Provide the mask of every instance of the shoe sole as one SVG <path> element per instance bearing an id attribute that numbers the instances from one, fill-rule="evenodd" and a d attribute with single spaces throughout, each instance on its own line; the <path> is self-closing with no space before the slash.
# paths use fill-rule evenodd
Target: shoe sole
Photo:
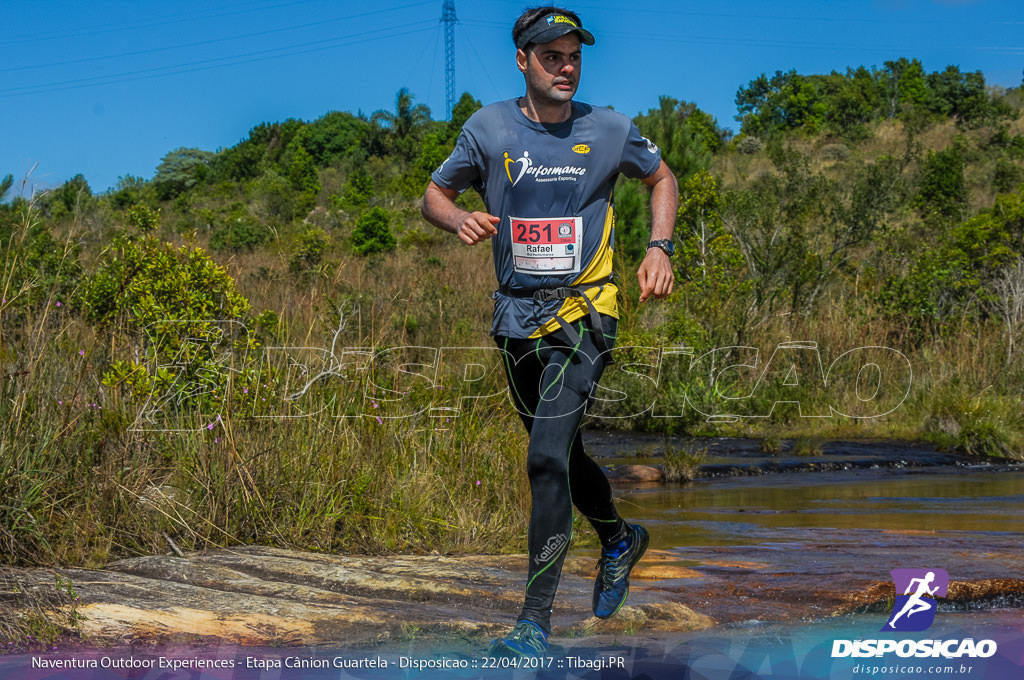
<path id="1" fill-rule="evenodd" d="M 541 658 L 547 653 L 547 649 L 538 654 L 526 653 L 509 646 L 504 639 L 495 639 L 492 643 L 488 650 L 487 655 L 491 657 L 498 658 L 525 659 L 536 659 Z"/>

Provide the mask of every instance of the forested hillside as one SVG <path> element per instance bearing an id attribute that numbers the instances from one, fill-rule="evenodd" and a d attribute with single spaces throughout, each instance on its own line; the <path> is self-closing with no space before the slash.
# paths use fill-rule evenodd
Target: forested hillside
<path id="1" fill-rule="evenodd" d="M 260 123 L 230 149 L 171 149 L 150 179 L 125 176 L 112 190 L 96 195 L 80 175 L 48 193 L 0 202 L 0 393 L 0 555 L 13 562 L 101 563 L 112 556 L 162 549 L 170 539 L 184 548 L 244 541 L 352 551 L 496 549 L 524 525 L 523 435 L 509 401 L 485 396 L 504 389 L 488 336 L 494 280 L 488 248 L 468 248 L 422 221 L 418 204 L 430 172 L 446 157 L 478 101 L 465 93 L 449 121 L 438 121 L 404 89 L 390 111 Z M 1024 124 L 1021 89 L 989 88 L 980 73 L 925 72 L 918 60 L 820 75 L 776 72 L 737 88 L 738 134 L 688 102 L 665 96 L 635 120 L 679 177 L 681 198 L 676 230 L 676 291 L 667 302 L 638 304 L 634 271 L 648 238 L 646 192 L 639 182 L 622 180 L 616 190 L 616 244 L 624 314 L 616 357 L 594 425 L 696 435 L 719 433 L 818 440 L 841 436 L 922 438 L 966 454 L 1024 457 L 1024 337 Z M 436 348 L 470 348 L 448 362 Z M 481 207 L 480 197 L 469 191 L 459 201 Z M 17 179 L 7 175 L 0 189 L 6 194 Z"/>

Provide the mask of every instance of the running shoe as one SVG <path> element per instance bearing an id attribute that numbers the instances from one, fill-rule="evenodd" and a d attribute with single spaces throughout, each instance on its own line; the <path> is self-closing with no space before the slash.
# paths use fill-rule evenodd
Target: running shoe
<path id="1" fill-rule="evenodd" d="M 604 548 L 598 564 L 598 575 L 594 586 L 593 609 L 595 616 L 602 619 L 611 617 L 623 606 L 628 594 L 630 572 L 646 551 L 649 541 L 648 531 L 638 525 L 627 525 L 628 529 L 627 539 L 613 548 Z"/>
<path id="2" fill-rule="evenodd" d="M 547 635 L 539 626 L 531 621 L 523 620 L 518 622 L 509 635 L 503 638 L 494 639 L 487 653 L 494 657 L 523 658 L 541 658 L 548 649 Z"/>

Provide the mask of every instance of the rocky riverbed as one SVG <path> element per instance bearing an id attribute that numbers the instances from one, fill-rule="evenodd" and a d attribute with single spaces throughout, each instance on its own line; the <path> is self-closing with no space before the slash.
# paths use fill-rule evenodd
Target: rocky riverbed
<path id="1" fill-rule="evenodd" d="M 85 643 L 104 646 L 146 643 L 173 645 L 234 644 L 269 646 L 362 645 L 413 637 L 436 636 L 484 639 L 506 629 L 517 615 L 526 563 L 523 556 L 409 556 L 367 557 L 312 554 L 253 545 L 179 557 L 153 556 L 115 562 L 102 570 L 64 569 L 60 573 L 71 580 L 79 600 L 80 630 Z M 590 558 L 569 558 L 556 606 L 555 634 L 562 637 L 604 634 L 685 632 L 745 621 L 803 621 L 886 607 L 894 594 L 892 584 L 852 573 L 836 579 L 822 571 L 822 554 L 794 555 L 782 563 L 769 564 L 748 551 L 709 551 L 692 566 L 683 566 L 677 553 L 653 549 L 634 572 L 629 602 L 616 617 L 601 622 L 590 615 L 590 594 L 597 561 Z M 997 602 L 1024 607 L 1024 579 L 986 578 L 952 582 L 946 606 L 966 608 Z M 36 570 L 22 573 L 22 583 L 31 589 L 53 588 L 52 572 Z M 1015 559 L 1006 546 L 987 545 L 979 554 L 985 559 Z M 910 536 L 907 554 L 913 552 L 914 536 Z"/>
<path id="2" fill-rule="evenodd" d="M 887 570 L 900 567 L 944 567 L 952 583 L 940 610 L 1024 609 L 1024 520 L 1006 508 L 1019 508 L 1024 481 L 1020 470 L 983 471 L 976 485 L 992 497 L 965 488 L 970 509 L 943 486 L 942 470 L 963 482 L 962 463 L 912 446 L 894 455 L 867 444 L 838 449 L 823 446 L 819 455 L 761 461 L 762 454 L 742 442 L 719 448 L 700 484 L 667 486 L 618 474 L 617 492 L 629 513 L 651 527 L 654 545 L 634 572 L 629 602 L 614 618 L 600 622 L 590 614 L 590 600 L 598 553 L 593 549 L 575 549 L 566 564 L 553 619 L 556 637 L 671 634 L 759 622 L 807 622 L 866 612 L 887 612 L 895 591 Z M 316 554 L 259 546 L 239 546 L 180 556 L 158 555 L 117 561 L 100 570 L 62 569 L 58 572 L 73 584 L 82 642 L 96 646 L 238 644 L 264 646 L 368 645 L 414 638 L 464 639 L 472 647 L 509 628 L 519 610 L 527 559 L 521 555 L 415 555 L 367 556 Z M 18 588 L 28 592 L 54 590 L 54 571 L 38 569 L 17 572 Z M 591 441 L 592 449 L 612 468 L 638 464 L 609 453 L 623 442 Z M 657 472 L 656 453 L 640 463 Z M 843 493 L 825 493 L 833 485 Z"/>

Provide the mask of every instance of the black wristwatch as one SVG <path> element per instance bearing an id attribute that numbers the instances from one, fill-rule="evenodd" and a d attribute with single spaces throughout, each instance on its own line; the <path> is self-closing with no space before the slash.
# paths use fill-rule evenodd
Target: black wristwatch
<path id="1" fill-rule="evenodd" d="M 670 256 L 674 255 L 675 248 L 672 240 L 665 239 L 663 240 L 654 240 L 649 242 L 647 246 L 648 250 L 655 247 L 660 249 Z"/>

